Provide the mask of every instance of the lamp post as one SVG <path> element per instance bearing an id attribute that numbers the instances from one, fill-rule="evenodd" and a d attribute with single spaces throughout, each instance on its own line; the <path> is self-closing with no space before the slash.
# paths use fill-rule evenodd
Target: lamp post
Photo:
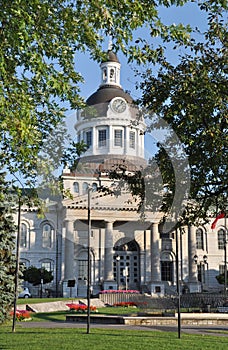
<path id="1" fill-rule="evenodd" d="M 91 208 L 90 199 L 91 189 L 92 188 L 88 187 L 88 249 L 87 254 L 88 252 L 87 261 L 88 259 L 87 280 L 87 334 L 91 333 L 90 332 L 90 302 L 91 284 L 91 266 L 90 247 L 91 228 Z"/>
<path id="2" fill-rule="evenodd" d="M 19 273 L 20 255 L 20 236 L 21 230 L 20 226 L 21 216 L 21 198 L 19 195 L 18 200 L 18 216 L 17 235 L 16 254 L 16 266 L 15 277 L 14 296 L 13 315 L 13 321 L 12 328 L 12 332 L 15 332 L 16 318 L 17 299 L 17 294 L 19 277 Z"/>
<path id="3" fill-rule="evenodd" d="M 203 256 L 203 260 L 202 261 L 198 261 L 199 259 L 197 255 L 194 255 L 193 259 L 195 264 L 199 265 L 200 269 L 199 268 L 200 274 L 200 280 L 198 277 L 198 279 L 201 283 L 201 292 L 203 292 L 203 286 L 205 273 L 205 269 L 204 268 L 206 264 L 207 266 L 207 261 L 208 259 L 206 255 Z"/>
<path id="4" fill-rule="evenodd" d="M 225 231 L 224 247 L 224 292 L 226 295 L 227 289 L 227 246 L 226 233 Z"/>
<path id="5" fill-rule="evenodd" d="M 120 275 L 119 277 L 119 265 L 120 257 L 118 254 L 116 257 L 116 267 L 117 281 L 117 290 L 119 290 L 119 281 L 120 283 L 119 279 Z"/>
<path id="6" fill-rule="evenodd" d="M 181 322 L 180 305 L 180 289 L 179 272 L 179 252 L 178 235 L 178 229 L 176 229 L 176 285 L 177 289 L 178 305 L 178 311 L 177 309 L 178 317 L 178 338 L 182 337 L 181 336 Z"/>

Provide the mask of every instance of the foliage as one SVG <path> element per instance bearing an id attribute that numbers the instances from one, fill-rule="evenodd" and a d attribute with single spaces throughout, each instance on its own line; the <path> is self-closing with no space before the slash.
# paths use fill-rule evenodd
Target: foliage
<path id="1" fill-rule="evenodd" d="M 144 39 L 140 38 L 132 43 L 133 33 L 138 27 L 147 26 L 149 31 L 155 36 L 160 35 L 166 42 L 176 38 L 183 43 L 188 42 L 190 28 L 185 29 L 182 25 L 176 26 L 165 26 L 159 18 L 157 4 L 148 0 L 143 1 L 133 1 L 129 0 L 122 2 L 117 1 L 91 0 L 76 1 L 70 0 L 34 0 L 30 1 L 24 0 L 0 0 L 0 154 L 0 169 L 5 169 L 7 173 L 22 180 L 24 187 L 37 187 L 37 177 L 41 175 L 46 182 L 52 170 L 57 168 L 62 159 L 75 165 L 75 160 L 85 148 L 85 144 L 77 147 L 73 142 L 69 152 L 64 153 L 65 143 L 68 138 L 64 128 L 65 109 L 69 107 L 73 109 L 84 106 L 84 102 L 80 95 L 80 85 L 83 81 L 81 74 L 75 70 L 75 64 L 81 52 L 88 52 L 92 59 L 100 61 L 106 58 L 101 47 L 108 35 L 114 38 L 114 49 L 120 49 L 129 57 L 129 61 L 136 59 L 138 63 L 145 62 L 147 51 L 147 46 Z M 4 219 L 1 223 L 2 227 L 0 246 L 2 268 L 0 273 L 1 279 L 1 313 L 5 314 L 5 305 L 10 305 L 12 296 L 13 268 L 13 255 L 14 243 L 11 234 L 15 231 L 11 217 L 7 215 L 9 207 L 3 194 L 1 214 Z M 162 48 L 150 50 L 150 62 L 162 56 Z M 170 2 L 160 0 L 159 4 L 168 7 L 175 4 L 180 5 L 185 4 L 184 0 L 174 0 Z M 38 204 L 38 198 L 37 194 L 29 205 Z M 1 186 L 4 190 L 9 186 L 1 179 Z M 55 187 L 56 179 L 51 177 L 51 187 Z M 76 153 L 72 158 L 72 150 Z M 18 188 L 18 182 L 13 185 Z"/>
<path id="2" fill-rule="evenodd" d="M 227 205 L 228 176 L 227 165 L 228 131 L 227 106 L 227 24 L 225 20 L 227 8 L 227 3 L 223 1 L 214 2 L 209 0 L 198 3 L 202 16 L 206 16 L 207 22 L 207 30 L 203 32 L 196 28 L 185 50 L 176 48 L 180 54 L 176 64 L 172 64 L 163 56 L 153 72 L 150 67 L 142 76 L 143 81 L 140 86 L 143 91 L 141 104 L 148 118 L 148 131 L 155 135 L 166 131 L 166 138 L 161 141 L 157 138 L 157 144 L 158 150 L 155 159 L 160 171 L 165 190 L 162 196 L 161 211 L 167 215 L 172 211 L 174 196 L 183 194 L 183 199 L 179 198 L 174 209 L 174 215 L 181 224 L 196 223 L 198 218 L 208 221 L 208 215 L 212 215 L 221 210 L 225 210 Z M 177 136 L 182 146 L 182 156 L 177 152 L 173 154 L 175 144 L 170 134 L 163 125 L 168 126 Z M 190 174 L 189 189 L 185 186 L 179 188 L 181 182 L 180 178 L 182 173 Z M 185 156 L 187 166 L 178 169 Z M 184 203 L 184 209 L 178 212 L 178 208 Z M 141 193 L 141 197 L 145 196 L 145 193 Z"/>
<path id="3" fill-rule="evenodd" d="M 41 284 L 41 280 L 43 280 L 43 284 L 45 284 L 49 283 L 53 280 L 53 276 L 51 271 L 47 271 L 46 269 L 42 268 L 37 268 L 33 266 L 31 266 L 24 270 L 23 274 L 23 278 L 26 282 L 27 281 L 35 286 Z"/>
<path id="4" fill-rule="evenodd" d="M 225 284 L 225 272 L 221 274 L 216 276 L 216 278 L 219 284 Z M 227 272 L 227 281 L 228 279 L 228 270 Z"/>
<path id="5" fill-rule="evenodd" d="M 12 2 L 1 0 L 0 29 L 0 65 L 1 77 L 0 98 L 1 144 L 0 163 L 13 173 L 18 171 L 26 178 L 34 178 L 37 172 L 37 161 L 41 150 L 51 134 L 55 135 L 56 128 L 64 119 L 64 107 L 68 106 L 73 109 L 83 106 L 79 85 L 83 81 L 83 77 L 75 69 L 75 61 L 78 57 L 78 53 L 88 51 L 92 59 L 100 61 L 105 58 L 102 48 L 102 44 L 108 35 L 114 38 L 114 49 L 120 49 L 127 54 L 130 60 L 136 59 L 140 62 L 144 60 L 145 43 L 141 39 L 132 44 L 133 30 L 146 25 L 151 28 L 165 40 L 170 40 L 176 36 L 185 42 L 186 38 L 184 27 L 165 26 L 159 18 L 157 5 L 148 0 L 144 1 L 126 1 L 121 3 L 113 1 L 76 1 L 71 0 L 37 1 L 16 0 Z M 173 1 L 172 4 L 182 5 L 185 1 Z M 166 6 L 170 6 L 166 1 L 159 1 Z"/>
<path id="6" fill-rule="evenodd" d="M 14 298 L 14 286 L 16 263 L 15 254 L 13 253 L 15 250 L 15 237 L 16 227 L 14 223 L 12 215 L 13 213 L 13 208 L 15 204 L 15 200 L 7 191 L 7 183 L 4 179 L 4 173 L 0 171 L 0 323 L 4 321 L 9 311 L 12 306 Z"/>

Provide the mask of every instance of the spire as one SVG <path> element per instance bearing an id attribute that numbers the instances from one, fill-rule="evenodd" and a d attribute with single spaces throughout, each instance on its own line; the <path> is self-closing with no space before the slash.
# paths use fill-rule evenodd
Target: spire
<path id="1" fill-rule="evenodd" d="M 112 37 L 110 35 L 109 40 L 108 47 L 108 51 L 112 51 L 113 47 Z"/>

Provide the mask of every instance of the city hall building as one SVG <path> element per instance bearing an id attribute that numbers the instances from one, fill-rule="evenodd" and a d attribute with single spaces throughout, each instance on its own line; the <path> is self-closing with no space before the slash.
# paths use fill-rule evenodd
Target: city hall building
<path id="1" fill-rule="evenodd" d="M 162 213 L 158 211 L 147 211 L 143 221 L 138 210 L 139 202 L 123 187 L 116 193 L 112 189 L 119 185 L 107 175 L 117 164 L 125 166 L 131 174 L 147 165 L 144 153 L 144 141 L 146 126 L 143 118 L 138 118 L 139 111 L 130 95 L 122 89 L 120 82 L 120 63 L 117 57 L 112 51 L 108 51 L 107 60 L 101 64 L 101 83 L 96 92 L 87 99 L 87 107 L 76 112 L 77 119 L 75 126 L 77 140 L 86 142 L 88 148 L 81 158 L 76 169 L 72 172 L 66 167 L 62 174 L 64 188 L 72 194 L 71 198 L 46 198 L 47 213 L 43 219 L 38 216 L 35 208 L 22 207 L 21 216 L 20 261 L 27 267 L 31 266 L 42 267 L 52 272 L 54 277 L 53 282 L 43 287 L 53 291 L 53 295 L 74 296 L 86 296 L 88 275 L 88 243 L 91 263 L 90 270 L 91 288 L 94 295 L 101 290 L 114 289 L 138 290 L 160 296 L 176 292 L 176 269 L 179 268 L 179 277 L 183 292 L 218 291 L 224 288 L 217 283 L 216 276 L 225 270 L 225 218 L 220 219 L 212 231 L 210 223 L 206 225 L 185 227 L 178 234 L 178 263 L 176 263 L 176 232 L 163 233 L 159 228 Z M 100 185 L 112 190 L 99 192 Z M 36 293 L 36 289 L 31 286 L 32 295 Z"/>

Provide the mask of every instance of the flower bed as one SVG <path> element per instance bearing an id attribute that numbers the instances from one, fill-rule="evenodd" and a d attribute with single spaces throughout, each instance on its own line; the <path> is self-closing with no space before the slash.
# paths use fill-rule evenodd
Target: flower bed
<path id="1" fill-rule="evenodd" d="M 100 294 L 124 294 L 128 293 L 133 294 L 137 294 L 141 293 L 137 290 L 118 290 L 108 289 L 110 290 L 106 290 L 100 291 Z"/>
<path id="2" fill-rule="evenodd" d="M 16 320 L 21 321 L 28 321 L 32 319 L 31 314 L 32 313 L 26 310 L 16 310 Z M 14 313 L 12 310 L 10 314 L 12 317 Z"/>
<path id="3" fill-rule="evenodd" d="M 134 302 L 121 302 L 113 304 L 114 307 L 137 307 L 137 304 Z"/>
<path id="4" fill-rule="evenodd" d="M 79 313 L 83 313 L 87 312 L 88 307 L 86 306 L 88 305 L 80 304 L 76 304 L 72 303 L 70 304 L 66 304 L 70 309 L 70 311 Z M 94 306 L 90 306 L 90 311 L 93 312 L 97 312 L 97 308 Z"/>

